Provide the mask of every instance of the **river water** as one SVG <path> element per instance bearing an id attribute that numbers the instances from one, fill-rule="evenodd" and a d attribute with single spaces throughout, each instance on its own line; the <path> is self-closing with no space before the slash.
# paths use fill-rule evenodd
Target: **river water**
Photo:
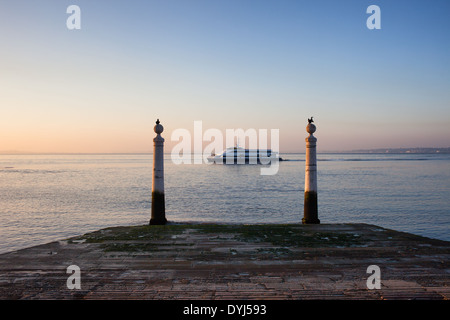
<path id="1" fill-rule="evenodd" d="M 152 154 L 81 154 L 77 155 L 0 155 L 0 253 L 58 240 L 111 226 L 145 224 L 149 222 L 151 209 Z M 442 154 L 318 154 L 318 203 L 320 223 L 367 223 L 429 237 L 450 241 L 450 155 Z M 165 185 L 166 217 L 171 222 L 266 223 L 300 223 L 303 214 L 304 170 L 304 154 L 283 154 L 282 158 L 290 160 L 279 163 L 278 173 L 271 175 L 261 175 L 261 165 L 178 164 L 172 163 L 170 154 L 165 154 Z"/>

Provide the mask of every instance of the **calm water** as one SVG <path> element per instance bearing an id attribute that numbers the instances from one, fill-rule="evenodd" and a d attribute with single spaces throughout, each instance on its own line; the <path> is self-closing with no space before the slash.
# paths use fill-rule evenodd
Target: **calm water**
<path id="1" fill-rule="evenodd" d="M 0 253 L 61 239 L 110 226 L 144 224 L 149 222 L 151 203 L 152 155 L 0 155 Z M 322 223 L 368 223 L 438 239 L 450 240 L 450 155 L 336 154 L 318 154 L 319 217 Z M 282 157 L 294 161 L 281 162 L 278 174 L 271 176 L 261 176 L 259 165 L 176 165 L 171 162 L 170 155 L 166 155 L 165 170 L 166 214 L 169 221 L 209 221 L 235 223 L 300 223 L 303 215 L 304 154 L 286 154 Z"/>

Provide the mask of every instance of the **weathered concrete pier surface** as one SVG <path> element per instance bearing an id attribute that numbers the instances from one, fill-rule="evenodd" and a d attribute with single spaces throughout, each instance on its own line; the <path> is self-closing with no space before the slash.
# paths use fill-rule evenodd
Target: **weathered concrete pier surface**
<path id="1" fill-rule="evenodd" d="M 448 299 L 450 295 L 449 267 L 450 243 L 364 224 L 270 225 L 171 224 L 158 226 L 140 226 L 108 228 L 81 236 L 0 255 L 0 299 L 6 299 Z M 80 269 L 81 289 L 67 289 L 67 267 L 71 265 L 77 265 Z M 366 272 L 369 265 L 376 265 L 380 267 L 381 289 L 367 289 L 367 279 L 372 275 Z"/>

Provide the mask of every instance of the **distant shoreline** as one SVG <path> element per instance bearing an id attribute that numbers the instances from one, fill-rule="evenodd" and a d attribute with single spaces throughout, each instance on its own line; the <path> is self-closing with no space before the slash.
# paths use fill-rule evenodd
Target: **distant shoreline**
<path id="1" fill-rule="evenodd" d="M 325 154 L 450 154 L 450 147 L 444 148 L 422 148 L 416 147 L 414 148 L 384 148 L 361 150 L 333 151 L 320 151 L 320 153 Z M 152 155 L 152 152 L 122 152 L 101 153 L 103 152 L 95 153 L 79 153 L 75 152 L 71 153 L 67 152 L 32 152 L 10 151 L 0 151 L 0 155 L 134 155 Z M 304 150 L 299 152 L 279 152 L 285 154 L 303 154 Z M 168 152 L 164 154 L 172 154 Z"/>
<path id="2" fill-rule="evenodd" d="M 344 153 L 362 153 L 366 154 L 369 153 L 384 154 L 388 153 L 397 154 L 450 154 L 450 147 L 446 148 L 419 148 L 415 147 L 417 148 L 383 148 L 363 150 L 358 150 L 348 151 Z"/>

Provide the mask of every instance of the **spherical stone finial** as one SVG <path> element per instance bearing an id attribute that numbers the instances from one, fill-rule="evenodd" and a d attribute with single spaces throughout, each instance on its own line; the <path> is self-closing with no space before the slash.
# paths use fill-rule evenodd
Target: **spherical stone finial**
<path id="1" fill-rule="evenodd" d="M 309 123 L 306 128 L 306 130 L 309 134 L 313 134 L 316 130 L 316 126 L 314 124 L 310 123 Z"/>
<path id="2" fill-rule="evenodd" d="M 162 125 L 160 123 L 159 119 L 157 119 L 156 124 L 154 127 L 154 132 L 158 134 L 161 134 L 162 133 L 164 129 Z"/>
<path id="3" fill-rule="evenodd" d="M 314 122 L 313 117 L 309 118 L 308 119 L 308 124 L 306 128 L 306 131 L 311 134 L 313 134 L 316 130 L 316 128 L 314 124 L 312 123 Z"/>

